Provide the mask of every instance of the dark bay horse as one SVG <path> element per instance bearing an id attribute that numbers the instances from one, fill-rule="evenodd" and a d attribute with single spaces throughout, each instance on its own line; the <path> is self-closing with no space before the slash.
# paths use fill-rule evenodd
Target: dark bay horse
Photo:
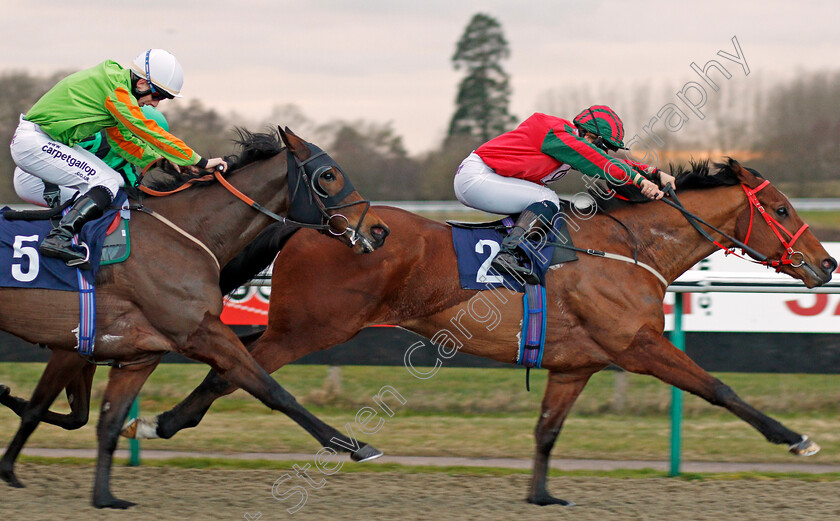
<path id="1" fill-rule="evenodd" d="M 398 209 L 378 207 L 376 212 L 386 219 L 393 232 L 386 245 L 372 255 L 356 257 L 304 229 L 290 238 L 275 260 L 268 330 L 250 346 L 251 353 L 269 373 L 309 353 L 347 341 L 364 327 L 376 324 L 399 325 L 429 338 L 448 330 L 462 351 L 512 364 L 516 358 L 522 309 L 521 298 L 502 289 L 481 292 L 461 290 L 449 227 Z M 612 363 L 635 373 L 649 374 L 725 408 L 752 425 L 772 443 L 786 444 L 795 455 L 810 455 L 819 449 L 814 443 L 744 403 L 728 386 L 709 375 L 663 337 L 664 319 L 662 304 L 666 287 L 652 272 L 630 263 L 586 255 L 549 272 L 547 282 L 549 309 L 544 367 L 550 371 L 536 432 L 536 455 L 528 501 L 541 505 L 569 503 L 550 495 L 545 484 L 550 453 L 569 410 L 591 375 Z M 660 274 L 668 283 L 716 249 L 672 208 L 658 201 L 643 205 L 623 205 L 610 213 L 628 228 L 599 213 L 571 230 L 576 245 L 632 257 L 638 243 L 638 259 Z M 756 189 L 764 180 L 732 160 L 713 175 L 704 164 L 678 176 L 679 197 L 687 209 L 727 233 L 748 244 L 770 258 L 780 259 L 788 253 L 774 232 L 760 219 L 752 223 L 752 209 L 743 188 Z M 786 198 L 770 185 L 756 194 L 762 205 L 786 228 L 794 230 L 797 262 L 780 266 L 780 270 L 812 287 L 827 283 L 837 265 L 802 222 Z M 169 412 L 128 425 L 127 435 L 170 438 L 180 429 L 196 426 L 215 399 L 237 388 L 212 371 L 189 397 Z M 282 267 L 314 257 L 324 260 L 291 272 Z M 330 326 L 312 329 L 313 320 Z"/>
<path id="2" fill-rule="evenodd" d="M 273 408 L 289 415 L 315 437 L 327 444 L 335 437 L 349 444 L 350 440 L 306 411 L 256 363 L 233 332 L 219 320 L 223 305 L 219 284 L 219 265 L 225 265 L 278 216 L 286 216 L 293 195 L 310 199 L 304 210 L 315 209 L 316 227 L 337 237 L 351 254 L 370 252 L 383 245 L 389 229 L 369 208 L 331 158 L 289 131 L 279 130 L 279 135 L 243 133 L 243 154 L 231 167 L 230 182 L 211 183 L 164 198 L 144 199 L 145 208 L 155 214 L 134 211 L 131 218 L 132 254 L 126 262 L 103 267 L 96 278 L 97 311 L 95 361 L 114 360 L 105 392 L 97 432 L 99 442 L 93 506 L 125 508 L 134 504 L 114 497 L 110 490 L 110 470 L 113 452 L 129 407 L 143 383 L 166 352 L 176 352 L 205 363 Z M 62 354 L 47 366 L 52 377 L 65 383 L 74 398 L 88 400 L 93 366 L 74 352 L 77 340 L 73 330 L 79 325 L 79 296 L 71 292 L 10 288 L 0 288 L 0 301 L 5 302 L 0 317 L 0 328 L 29 342 L 45 345 Z M 11 466 L 26 440 L 62 388 L 42 379 L 29 403 L 23 408 L 21 427 L 0 464 L 3 479 L 13 485 L 19 485 Z M 352 456 L 362 460 L 379 452 L 364 444 Z M 281 154 L 280 138 L 288 151 Z M 247 193 L 259 200 L 258 204 L 248 198 Z"/>

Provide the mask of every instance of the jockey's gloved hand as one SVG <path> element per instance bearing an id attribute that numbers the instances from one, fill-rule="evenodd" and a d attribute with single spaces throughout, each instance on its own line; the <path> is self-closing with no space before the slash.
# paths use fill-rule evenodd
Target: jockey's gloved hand
<path id="1" fill-rule="evenodd" d="M 213 171 L 217 169 L 217 167 L 221 166 L 220 172 L 225 172 L 227 169 L 227 162 L 222 158 L 211 158 L 213 159 L 208 159 L 206 164 L 204 167 L 205 170 Z"/>
<path id="2" fill-rule="evenodd" d="M 656 184 L 649 180 L 645 179 L 641 183 L 640 187 L 642 194 L 651 199 L 657 200 L 662 198 L 665 194 L 656 185 Z"/>
<path id="3" fill-rule="evenodd" d="M 663 188 L 670 184 L 671 188 L 676 191 L 675 177 L 665 172 L 660 170 L 659 173 L 659 186 Z"/>

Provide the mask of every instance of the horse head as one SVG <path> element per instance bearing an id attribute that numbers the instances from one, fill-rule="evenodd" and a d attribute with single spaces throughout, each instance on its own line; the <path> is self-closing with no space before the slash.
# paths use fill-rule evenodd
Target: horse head
<path id="1" fill-rule="evenodd" d="M 279 134 L 289 153 L 288 163 L 289 201 L 290 207 L 289 216 L 292 220 L 313 225 L 322 224 L 321 231 L 335 236 L 353 248 L 356 253 L 369 253 L 382 246 L 390 230 L 369 208 L 371 203 L 360 196 L 340 167 L 326 152 L 298 137 L 287 127 L 283 129 L 278 127 Z"/>
<path id="2" fill-rule="evenodd" d="M 817 238 L 813 235 L 785 195 L 753 169 L 745 167 L 730 157 L 727 162 L 719 166 L 722 173 L 730 172 L 741 182 L 749 205 L 737 216 L 735 226 L 735 237 L 768 258 L 759 260 L 768 266 L 802 281 L 810 288 L 823 285 L 831 280 L 832 274 L 837 267 L 837 261 L 829 255 Z"/>

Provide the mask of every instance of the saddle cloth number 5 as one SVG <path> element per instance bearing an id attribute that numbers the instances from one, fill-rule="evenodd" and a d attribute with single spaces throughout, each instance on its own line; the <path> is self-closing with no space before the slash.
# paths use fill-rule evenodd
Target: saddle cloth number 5
<path id="1" fill-rule="evenodd" d="M 20 282 L 30 282 L 38 276 L 40 266 L 38 252 L 36 248 L 39 240 L 38 235 L 24 236 L 17 235 L 13 244 L 13 259 L 27 259 L 28 269 L 24 270 L 24 264 L 23 260 L 13 263 L 11 267 L 11 274 L 14 279 Z M 32 243 L 32 245 L 26 245 L 26 243 Z"/>
<path id="2" fill-rule="evenodd" d="M 500 250 L 500 244 L 496 241 L 486 239 L 482 239 L 476 242 L 475 251 L 481 256 L 488 247 L 490 252 L 488 257 L 484 261 L 479 268 L 476 275 L 476 282 L 483 284 L 492 284 L 503 283 L 503 277 L 500 275 L 488 275 L 492 260 Z"/>

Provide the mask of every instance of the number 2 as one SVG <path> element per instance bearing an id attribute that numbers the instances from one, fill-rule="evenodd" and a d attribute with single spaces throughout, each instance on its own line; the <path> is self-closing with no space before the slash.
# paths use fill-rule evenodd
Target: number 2
<path id="1" fill-rule="evenodd" d="M 493 259 L 500 250 L 500 246 L 498 242 L 487 239 L 482 239 L 477 242 L 475 248 L 476 253 L 482 254 L 487 246 L 490 250 L 490 254 L 487 258 L 481 265 L 477 273 L 476 282 L 481 283 L 495 284 L 496 283 L 503 283 L 503 277 L 499 275 L 488 275 L 491 263 Z"/>

